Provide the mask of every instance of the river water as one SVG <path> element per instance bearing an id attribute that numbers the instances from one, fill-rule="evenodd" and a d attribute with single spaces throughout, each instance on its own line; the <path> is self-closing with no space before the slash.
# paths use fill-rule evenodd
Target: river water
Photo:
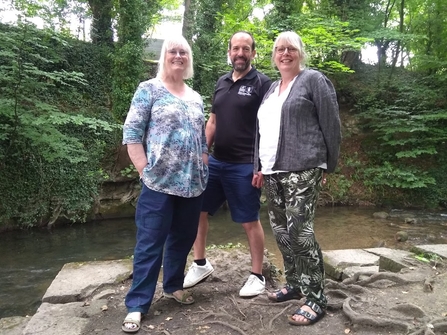
<path id="1" fill-rule="evenodd" d="M 36 311 L 47 288 L 65 263 L 72 262 L 119 259 L 132 256 L 135 239 L 135 222 L 131 219 L 109 220 L 58 227 L 52 232 L 37 229 L 0 233 L 0 317 L 33 315 Z M 392 248 L 399 247 L 394 237 L 397 231 L 406 230 L 409 234 L 409 244 L 447 243 L 447 227 L 441 223 L 411 225 L 404 223 L 402 218 L 397 218 L 382 220 L 373 218 L 372 214 L 378 210 L 373 208 L 331 207 L 319 207 L 317 211 L 315 223 L 316 236 L 323 250 L 328 250 L 385 246 Z M 225 245 L 229 243 L 240 243 L 247 246 L 247 240 L 242 227 L 232 222 L 229 211 L 222 210 L 210 219 L 210 230 L 207 244 Z M 275 255 L 275 263 L 280 266 L 281 258 L 268 223 L 266 209 L 262 208 L 261 218 L 266 238 L 265 248 Z"/>

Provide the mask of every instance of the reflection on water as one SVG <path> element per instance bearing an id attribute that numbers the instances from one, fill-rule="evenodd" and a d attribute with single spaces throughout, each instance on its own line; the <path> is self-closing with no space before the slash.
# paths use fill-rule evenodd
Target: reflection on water
<path id="1" fill-rule="evenodd" d="M 50 233 L 45 230 L 36 230 L 7 232 L 0 235 L 0 318 L 8 316 L 34 314 L 40 304 L 40 300 L 51 282 L 65 263 L 72 262 L 126 258 L 132 255 L 135 239 L 135 228 L 133 219 L 120 219 L 63 227 L 59 227 Z M 377 209 L 369 208 L 330 207 L 317 209 L 315 227 L 317 239 L 323 250 L 372 247 L 379 246 L 396 247 L 394 236 L 397 231 L 404 229 L 409 231 L 410 243 L 427 243 L 426 238 L 429 233 L 432 237 L 429 243 L 446 243 L 446 227 L 441 225 L 405 225 L 401 219 L 383 220 L 373 219 L 372 214 Z M 207 244 L 225 245 L 229 243 L 240 243 L 247 245 L 246 237 L 242 227 L 232 222 L 229 211 L 222 210 L 210 219 L 210 229 Z M 266 210 L 263 209 L 261 216 L 266 238 L 266 248 L 276 256 L 277 262 L 280 256 L 269 225 Z"/>

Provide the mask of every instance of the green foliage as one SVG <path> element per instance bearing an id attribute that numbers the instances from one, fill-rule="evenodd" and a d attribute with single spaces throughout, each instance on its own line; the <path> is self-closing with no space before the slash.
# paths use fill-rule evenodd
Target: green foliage
<path id="1" fill-rule="evenodd" d="M 440 207 L 447 208 L 447 150 L 444 149 L 444 151 L 440 151 L 437 155 L 434 156 L 434 161 L 432 165 L 428 168 L 427 173 L 435 180 L 434 184 L 427 185 L 427 187 L 418 190 L 410 195 L 410 200 L 414 203 L 419 203 L 429 208 L 435 208 L 435 209 Z"/>
<path id="2" fill-rule="evenodd" d="M 387 84 L 383 84 L 374 90 L 358 90 L 364 96 L 359 100 L 358 109 L 362 111 L 359 115 L 369 136 L 368 140 L 364 142 L 364 148 L 370 159 L 370 164 L 362 170 L 366 186 L 384 191 L 391 189 L 407 190 L 405 196 L 408 202 L 420 206 L 436 207 L 444 203 L 446 198 L 444 190 L 446 181 L 442 180 L 443 160 L 447 138 L 447 105 L 444 98 L 444 91 L 441 85 L 437 85 L 435 77 L 430 76 L 430 81 L 421 73 L 412 73 L 407 70 L 397 71 L 393 81 Z M 382 71 L 381 75 L 386 76 L 386 72 Z"/>
<path id="3" fill-rule="evenodd" d="M 131 100 L 139 82 L 142 80 L 143 69 L 142 54 L 143 49 L 141 43 L 136 43 L 128 42 L 123 45 L 117 47 L 113 55 L 113 82 L 112 86 L 113 104 L 113 114 L 117 121 L 123 122 L 127 114 Z"/>
<path id="4" fill-rule="evenodd" d="M 308 55 L 308 65 L 319 69 L 327 73 L 338 73 L 343 72 L 352 73 L 353 71 L 340 62 L 341 56 L 345 51 L 359 51 L 370 39 L 358 36 L 358 30 L 351 28 L 349 23 L 311 13 L 307 14 L 296 14 L 290 18 L 295 31 L 301 36 L 306 46 L 306 51 Z"/>
<path id="5" fill-rule="evenodd" d="M 82 221 L 90 208 L 97 191 L 97 186 L 101 179 L 100 163 L 107 136 L 116 127 L 108 121 L 86 116 L 78 100 L 79 94 L 76 88 L 87 84 L 82 73 L 66 70 L 66 60 L 59 55 L 53 54 L 53 48 L 61 43 L 68 48 L 68 42 L 50 30 L 38 30 L 34 26 L 24 23 L 19 23 L 18 28 L 0 29 L 0 48 L 1 52 L 0 71 L 0 171 L 0 221 L 13 219 L 17 224 L 26 225 L 54 221 L 61 215 L 73 221 Z"/>
<path id="6" fill-rule="evenodd" d="M 127 167 L 120 171 L 121 175 L 130 178 L 138 176 L 138 173 L 134 165 L 131 165 Z"/>
<path id="7" fill-rule="evenodd" d="M 427 263 L 434 263 L 434 267 L 435 266 L 440 262 L 442 261 L 442 257 L 439 256 L 439 255 L 432 253 L 420 253 L 414 255 L 414 258 L 422 262 Z"/>
<path id="8" fill-rule="evenodd" d="M 333 174 L 332 173 L 328 183 L 325 187 L 323 193 L 324 193 L 330 196 L 332 204 L 345 204 L 349 203 L 350 193 L 350 189 L 353 184 L 353 182 L 348 176 L 341 174 L 339 171 Z"/>
<path id="9" fill-rule="evenodd" d="M 112 77 L 113 85 L 112 93 L 113 95 L 113 114 L 116 120 L 123 122 L 127 114 L 132 97 L 140 81 L 145 78 L 143 59 L 143 35 L 151 24 L 157 20 L 158 16 L 156 15 L 161 8 L 161 1 L 128 0 L 126 1 L 119 1 L 117 9 L 118 15 L 118 22 L 117 29 L 118 41 L 112 57 L 113 63 Z"/>
<path id="10" fill-rule="evenodd" d="M 365 178 L 365 185 L 370 186 L 387 186 L 391 188 L 401 188 L 410 189 L 427 187 L 427 185 L 436 183 L 435 182 L 434 178 L 430 177 L 427 172 L 422 171 L 414 167 L 410 167 L 394 165 L 386 161 L 380 166 L 367 168 L 363 171 Z"/>

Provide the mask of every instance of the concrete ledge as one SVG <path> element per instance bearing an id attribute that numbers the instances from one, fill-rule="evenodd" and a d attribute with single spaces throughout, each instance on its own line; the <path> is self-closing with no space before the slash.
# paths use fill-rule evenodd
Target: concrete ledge
<path id="1" fill-rule="evenodd" d="M 379 271 L 399 272 L 401 270 L 407 267 L 412 265 L 406 260 L 415 260 L 412 257 L 413 253 L 407 251 L 394 249 L 384 248 L 369 248 L 364 250 L 380 257 L 379 260 Z"/>
<path id="2" fill-rule="evenodd" d="M 129 258 L 122 260 L 103 261 L 80 263 L 68 263 L 64 265 L 62 269 L 55 278 L 44 295 L 42 301 L 56 304 L 80 301 L 91 295 L 96 290 L 101 287 L 117 283 L 128 278 L 132 271 L 132 262 Z"/>
<path id="3" fill-rule="evenodd" d="M 81 334 L 84 328 L 89 321 L 88 317 L 101 313 L 101 306 L 107 303 L 107 300 L 96 300 L 87 306 L 82 302 L 78 302 L 62 304 L 58 304 L 42 303 L 36 313 L 28 323 L 22 335 L 34 335 L 38 334 L 53 335 L 76 335 Z"/>
<path id="4" fill-rule="evenodd" d="M 22 335 L 23 331 L 28 323 L 31 319 L 32 318 L 26 317 L 17 316 L 13 317 L 9 317 L 0 319 L 0 335 Z"/>
<path id="5" fill-rule="evenodd" d="M 361 269 L 363 268 L 367 271 L 366 267 L 370 267 L 375 266 L 378 268 L 379 262 L 379 256 L 373 254 L 361 249 L 346 249 L 342 250 L 324 251 L 323 254 L 324 263 L 326 274 L 330 277 L 336 280 L 342 280 L 344 271 L 348 268 L 356 267 Z"/>

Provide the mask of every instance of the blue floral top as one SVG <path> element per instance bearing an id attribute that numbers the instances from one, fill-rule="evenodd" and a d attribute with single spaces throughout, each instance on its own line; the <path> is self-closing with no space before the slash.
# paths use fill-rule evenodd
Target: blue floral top
<path id="1" fill-rule="evenodd" d="M 158 77 L 141 83 L 135 93 L 123 128 L 123 144 L 133 144 L 142 143 L 146 151 L 148 165 L 144 168 L 142 178 L 144 183 L 149 189 L 167 194 L 189 198 L 199 196 L 205 189 L 208 178 L 208 167 L 203 163 L 202 153 L 208 153 L 205 136 L 205 122 L 202 99 L 198 93 L 190 89 L 188 93 L 182 100 L 169 92 Z"/>

